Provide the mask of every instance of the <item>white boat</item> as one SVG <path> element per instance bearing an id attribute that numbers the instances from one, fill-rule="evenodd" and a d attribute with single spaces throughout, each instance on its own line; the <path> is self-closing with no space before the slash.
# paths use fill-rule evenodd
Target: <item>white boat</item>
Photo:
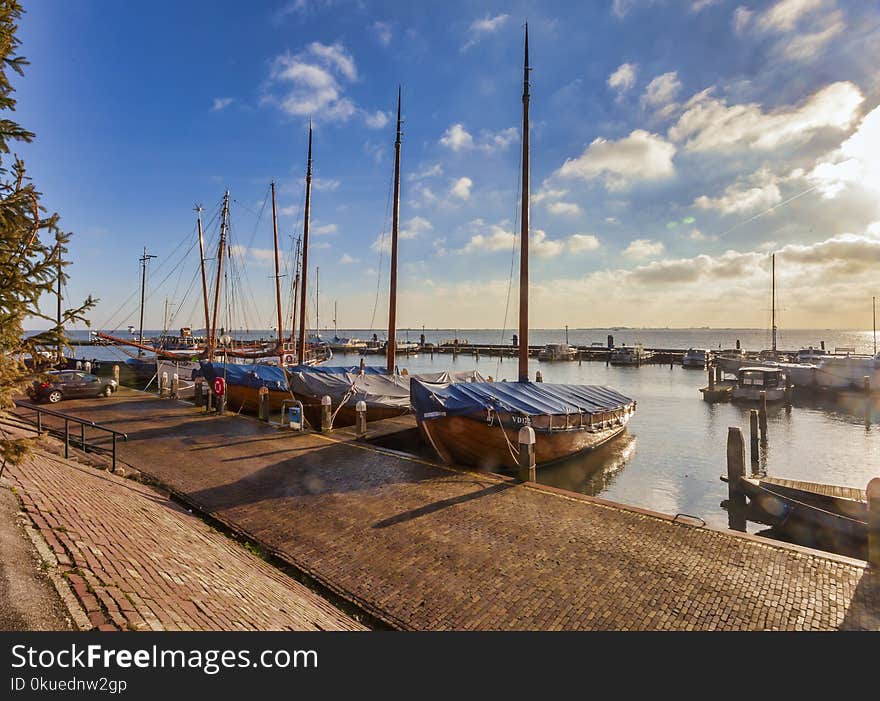
<path id="1" fill-rule="evenodd" d="M 767 365 L 777 367 L 785 373 L 793 386 L 803 388 L 815 386 L 817 366 L 811 363 L 801 362 L 778 362 Z"/>
<path id="2" fill-rule="evenodd" d="M 705 368 L 710 353 L 704 349 L 698 349 L 690 348 L 684 355 L 682 361 L 682 367 Z"/>
<path id="3" fill-rule="evenodd" d="M 577 351 L 567 343 L 553 343 L 545 345 L 538 355 L 539 360 L 544 361 L 569 361 L 575 358 Z"/>
<path id="4" fill-rule="evenodd" d="M 828 354 L 819 363 L 815 372 L 815 386 L 824 389 L 862 389 L 864 385 L 864 378 L 868 376 L 871 387 L 880 387 L 880 356 L 860 355 L 846 355 Z"/>
<path id="5" fill-rule="evenodd" d="M 767 402 L 782 401 L 785 397 L 786 376 L 784 371 L 778 367 L 768 366 L 748 366 L 739 369 L 737 373 L 737 384 L 732 393 L 732 399 L 735 401 L 760 402 L 761 392 L 765 393 Z"/>
<path id="6" fill-rule="evenodd" d="M 334 339 L 328 343 L 329 347 L 334 351 L 353 353 L 359 352 L 362 349 L 367 347 L 367 342 L 354 338 L 340 338 L 334 335 Z"/>
<path id="7" fill-rule="evenodd" d="M 653 352 L 647 351 L 639 344 L 632 346 L 621 346 L 613 349 L 610 356 L 609 361 L 612 365 L 639 365 L 653 357 Z"/>

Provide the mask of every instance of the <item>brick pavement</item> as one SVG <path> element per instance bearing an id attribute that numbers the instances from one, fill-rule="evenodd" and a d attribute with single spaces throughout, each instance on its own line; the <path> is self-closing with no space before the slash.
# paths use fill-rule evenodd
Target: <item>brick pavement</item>
<path id="1" fill-rule="evenodd" d="M 6 467 L 26 511 L 58 559 L 58 565 L 95 628 L 102 630 L 349 630 L 364 628 L 313 592 L 214 529 L 153 488 L 39 451 L 19 467 Z"/>
<path id="2" fill-rule="evenodd" d="M 333 590 L 396 627 L 414 629 L 880 629 L 880 576 L 856 561 L 820 554 L 760 538 L 672 522 L 670 518 L 534 485 L 523 485 L 487 474 L 450 471 L 427 462 L 394 455 L 354 442 L 350 432 L 294 436 L 242 417 L 209 418 L 187 405 L 129 393 L 111 400 L 68 403 L 67 410 L 129 432 L 130 442 L 121 446 L 122 460 L 156 477 L 198 507 L 262 543 Z"/>

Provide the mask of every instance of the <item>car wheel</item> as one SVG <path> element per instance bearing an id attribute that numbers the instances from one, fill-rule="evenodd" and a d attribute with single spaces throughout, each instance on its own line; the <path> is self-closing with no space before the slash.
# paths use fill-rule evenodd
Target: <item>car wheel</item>
<path id="1" fill-rule="evenodd" d="M 62 392 L 56 389 L 52 391 L 47 395 L 47 399 L 49 403 L 58 403 L 63 397 Z"/>
<path id="2" fill-rule="evenodd" d="M 107 385 L 104 389 L 101 396 L 108 397 L 112 396 L 113 392 L 113 387 L 109 385 Z"/>

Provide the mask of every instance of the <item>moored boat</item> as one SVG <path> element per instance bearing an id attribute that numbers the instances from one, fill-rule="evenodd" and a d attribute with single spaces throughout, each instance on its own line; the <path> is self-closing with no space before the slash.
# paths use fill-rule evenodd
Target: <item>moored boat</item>
<path id="1" fill-rule="evenodd" d="M 635 401 L 608 387 L 531 383 L 529 379 L 529 319 L 528 315 L 529 289 L 529 71 L 528 28 L 526 24 L 523 79 L 522 166 L 522 197 L 521 204 L 518 354 L 518 382 L 428 383 L 414 378 L 410 384 L 411 400 L 420 430 L 435 451 L 444 462 L 492 469 L 518 466 L 520 432 L 534 447 L 535 463 L 539 465 L 567 458 L 578 453 L 598 447 L 623 432 L 635 409 Z"/>
<path id="2" fill-rule="evenodd" d="M 653 357 L 653 353 L 644 349 L 640 344 L 633 346 L 625 346 L 615 347 L 611 352 L 609 359 L 610 364 L 615 365 L 640 365 Z"/>
<path id="3" fill-rule="evenodd" d="M 709 355 L 708 350 L 691 348 L 683 355 L 682 362 L 682 367 L 689 368 L 689 367 L 698 368 L 705 368 Z"/>
<path id="4" fill-rule="evenodd" d="M 538 359 L 542 361 L 568 361 L 575 358 L 577 351 L 567 343 L 552 343 L 544 346 L 538 354 Z"/>
<path id="5" fill-rule="evenodd" d="M 786 375 L 780 368 L 771 366 L 748 366 L 739 369 L 737 373 L 737 384 L 733 390 L 732 397 L 733 401 L 759 402 L 763 392 L 767 402 L 781 401 L 785 398 L 786 388 Z"/>

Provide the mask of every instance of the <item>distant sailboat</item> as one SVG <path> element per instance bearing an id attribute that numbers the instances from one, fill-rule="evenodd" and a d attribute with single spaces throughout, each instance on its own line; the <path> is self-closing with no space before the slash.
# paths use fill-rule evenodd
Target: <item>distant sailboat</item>
<path id="1" fill-rule="evenodd" d="M 635 409 L 635 401 L 610 388 L 600 386 L 562 385 L 529 382 L 528 369 L 529 139 L 529 72 L 528 29 L 526 25 L 523 98 L 522 161 L 519 345 L 519 382 L 432 383 L 413 378 L 411 382 L 411 401 L 423 434 L 441 458 L 451 464 L 463 464 L 489 469 L 517 466 L 518 431 L 530 425 L 536 433 L 535 451 L 537 464 L 552 462 L 601 445 L 623 432 Z"/>

